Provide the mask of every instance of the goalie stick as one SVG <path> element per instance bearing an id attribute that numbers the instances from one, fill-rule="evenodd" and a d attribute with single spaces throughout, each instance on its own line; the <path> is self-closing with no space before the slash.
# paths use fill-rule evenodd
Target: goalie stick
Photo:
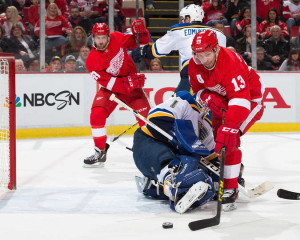
<path id="1" fill-rule="evenodd" d="M 300 200 L 300 193 L 290 191 L 283 189 L 278 189 L 277 194 L 278 197 L 281 198 L 291 200 Z"/>

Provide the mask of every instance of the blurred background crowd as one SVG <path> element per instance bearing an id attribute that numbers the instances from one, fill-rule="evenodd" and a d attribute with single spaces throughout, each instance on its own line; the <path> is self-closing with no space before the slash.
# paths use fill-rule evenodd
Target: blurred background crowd
<path id="1" fill-rule="evenodd" d="M 46 0 L 45 37 L 45 46 L 46 66 L 45 71 L 52 72 L 86 72 L 85 61 L 92 47 L 91 30 L 95 23 L 108 22 L 108 0 Z M 257 15 L 256 24 L 257 50 L 256 48 L 258 70 L 281 71 L 300 71 L 300 0 L 257 0 Z M 16 60 L 16 72 L 40 72 L 39 55 L 40 51 L 39 42 L 40 18 L 39 14 L 40 10 L 39 0 L 0 0 L 0 52 L 14 53 Z M 223 32 L 227 37 L 227 47 L 241 54 L 247 63 L 251 66 L 251 9 L 249 0 L 196 0 L 192 1 L 185 1 L 185 5 L 193 3 L 202 6 L 205 14 L 203 25 L 214 27 Z M 176 10 L 172 11 L 170 3 L 166 8 L 162 3 L 167 1 L 140 0 L 140 7 L 139 16 L 143 18 L 151 34 L 152 40 L 151 44 L 162 35 L 166 33 L 167 29 L 178 22 L 178 1 Z M 130 34 L 130 24 L 136 17 L 136 0 L 114 0 L 114 30 Z M 142 71 L 161 71 L 178 70 L 178 64 L 163 58 L 145 59 L 141 62 L 140 58 L 135 58 L 136 53 L 141 49 L 128 50 L 135 62 L 139 64 Z M 178 59 L 178 55 L 175 51 L 173 58 Z M 176 14 L 177 18 L 172 18 L 171 14 Z M 168 26 L 164 26 L 165 21 Z"/>

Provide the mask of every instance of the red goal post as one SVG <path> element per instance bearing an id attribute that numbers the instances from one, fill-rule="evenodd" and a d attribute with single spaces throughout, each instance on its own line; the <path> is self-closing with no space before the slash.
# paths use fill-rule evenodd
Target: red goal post
<path id="1" fill-rule="evenodd" d="M 16 189 L 16 116 L 15 97 L 16 99 L 15 90 L 15 58 L 13 54 L 7 53 L 1 53 L 0 56 L 0 188 Z"/>

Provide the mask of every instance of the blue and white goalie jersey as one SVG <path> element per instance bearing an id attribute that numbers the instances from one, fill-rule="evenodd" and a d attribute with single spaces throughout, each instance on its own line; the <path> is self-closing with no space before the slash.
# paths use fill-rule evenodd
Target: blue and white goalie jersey
<path id="1" fill-rule="evenodd" d="M 170 98 L 164 102 L 151 109 L 148 115 L 147 119 L 152 122 L 160 128 L 166 132 L 170 133 L 172 131 L 175 119 L 188 120 L 192 123 L 195 134 L 198 138 L 208 150 L 212 153 L 214 153 L 215 142 L 214 141 L 212 129 L 211 116 L 208 109 L 202 106 L 198 103 L 196 101 L 190 93 L 186 91 L 180 91 Z M 148 135 L 156 139 L 158 139 L 164 142 L 168 142 L 168 139 L 154 129 L 147 125 L 142 127 L 141 126 L 141 130 Z"/>
<path id="2" fill-rule="evenodd" d="M 159 57 L 167 55 L 174 50 L 178 50 L 181 60 L 181 69 L 187 65 L 189 60 L 192 58 L 192 51 L 191 46 L 194 36 L 199 32 L 205 31 L 209 29 L 215 32 L 220 46 L 226 47 L 226 36 L 220 31 L 216 29 L 196 24 L 188 23 L 180 23 L 182 24 L 177 24 L 169 28 L 166 34 L 155 42 L 152 46 L 152 55 L 155 57 Z"/>

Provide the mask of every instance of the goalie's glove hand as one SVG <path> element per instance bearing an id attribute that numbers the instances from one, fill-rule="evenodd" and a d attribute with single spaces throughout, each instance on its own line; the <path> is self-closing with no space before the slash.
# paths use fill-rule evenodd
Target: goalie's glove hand
<path id="1" fill-rule="evenodd" d="M 234 128 L 231 128 L 227 126 L 224 124 L 219 127 L 216 138 L 215 152 L 218 153 L 224 145 L 226 149 L 226 153 L 230 153 L 231 152 L 237 147 L 239 138 L 239 130 Z"/>
<path id="2" fill-rule="evenodd" d="M 124 85 L 127 90 L 128 93 L 132 92 L 134 89 L 141 88 L 144 86 L 146 77 L 145 76 L 144 74 L 133 74 L 126 77 L 124 79 Z"/>
<path id="3" fill-rule="evenodd" d="M 139 33 L 147 33 L 147 29 L 146 28 L 143 20 L 142 19 L 138 19 L 134 21 L 133 21 L 131 25 L 131 29 L 134 36 L 138 35 L 136 34 Z"/>
<path id="4" fill-rule="evenodd" d="M 201 98 L 204 102 L 205 100 L 206 105 L 209 107 L 213 114 L 220 118 L 224 117 L 223 116 L 223 112 L 228 110 L 228 103 L 225 98 L 217 93 L 213 92 L 209 92 L 211 93 L 206 93 L 201 96 Z"/>

